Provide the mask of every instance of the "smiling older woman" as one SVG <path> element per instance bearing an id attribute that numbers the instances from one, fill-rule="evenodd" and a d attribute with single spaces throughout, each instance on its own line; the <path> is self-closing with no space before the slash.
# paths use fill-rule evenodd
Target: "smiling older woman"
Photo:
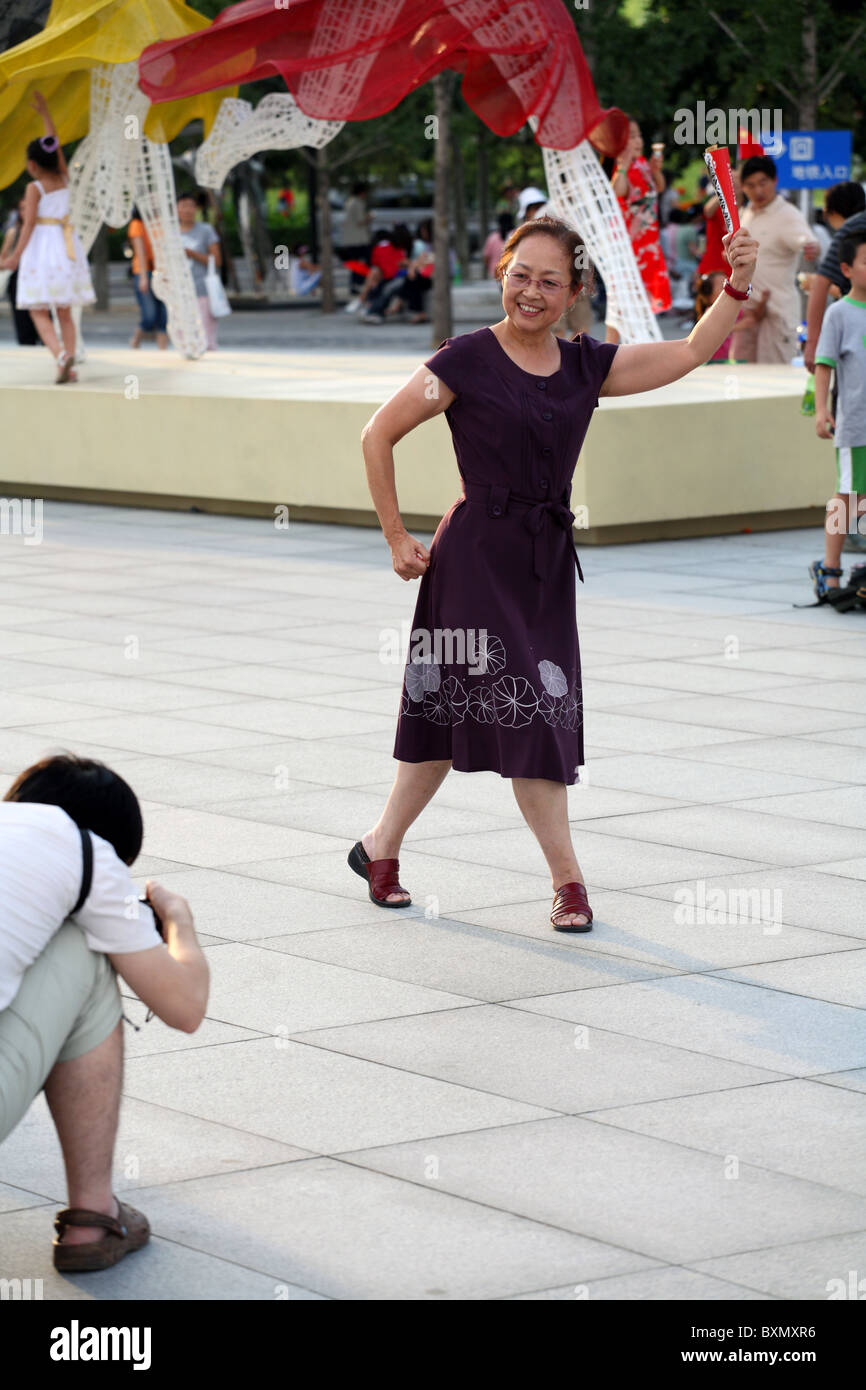
<path id="1" fill-rule="evenodd" d="M 600 343 L 584 333 L 571 342 L 557 339 L 553 328 L 586 287 L 579 266 L 588 265 L 584 244 L 570 226 L 546 217 L 521 225 L 508 237 L 499 265 L 504 318 L 493 326 L 447 340 L 373 416 L 361 435 L 369 487 L 396 572 L 403 580 L 421 578 L 393 754 L 400 766 L 382 816 L 349 852 L 348 865 L 367 880 L 370 899 L 387 908 L 405 907 L 412 899 L 399 882 L 399 851 L 406 832 L 450 771 L 491 770 L 511 779 L 518 806 L 545 855 L 555 892 L 551 922 L 556 930 L 590 931 L 593 916 L 570 835 L 566 787 L 576 782 L 584 759 L 581 678 L 575 603 L 575 570 L 583 578 L 573 540 L 569 495 L 574 467 L 599 396 L 641 393 L 675 381 L 707 361 L 732 328 L 756 261 L 757 244 L 743 227 L 724 240 L 733 271 L 729 284 L 687 339 L 625 346 Z M 403 527 L 396 494 L 393 446 L 417 426 L 444 411 L 451 429 L 463 492 L 442 518 L 428 550 Z"/>

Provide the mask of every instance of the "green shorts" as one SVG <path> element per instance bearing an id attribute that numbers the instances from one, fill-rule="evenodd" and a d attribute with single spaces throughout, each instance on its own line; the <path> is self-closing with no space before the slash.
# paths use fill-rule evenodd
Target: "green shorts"
<path id="1" fill-rule="evenodd" d="M 67 919 L 40 955 L 24 974 L 18 991 L 9 1006 L 0 1011 L 0 1144 L 24 1116 L 57 1061 L 69 1061 L 95 1048 L 112 1033 L 123 1013 L 115 972 L 107 956 L 89 949 L 82 931 L 75 923 Z"/>
<path id="2" fill-rule="evenodd" d="M 861 494 L 866 493 L 866 445 L 836 448 L 837 478 L 837 491 L 844 494 L 855 493 Z"/>

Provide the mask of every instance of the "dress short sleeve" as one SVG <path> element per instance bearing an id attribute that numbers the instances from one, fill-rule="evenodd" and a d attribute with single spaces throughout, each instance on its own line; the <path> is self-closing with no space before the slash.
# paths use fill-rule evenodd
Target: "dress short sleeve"
<path id="1" fill-rule="evenodd" d="M 600 342 L 586 333 L 575 335 L 572 341 L 578 344 L 581 350 L 579 359 L 581 376 L 591 386 L 594 396 L 597 398 L 610 369 L 614 357 L 618 348 L 618 344 Z"/>
<path id="2" fill-rule="evenodd" d="M 431 357 L 425 360 L 424 364 L 457 396 L 465 386 L 466 376 L 467 346 L 463 338 L 459 336 L 444 339 L 438 349 Z"/>

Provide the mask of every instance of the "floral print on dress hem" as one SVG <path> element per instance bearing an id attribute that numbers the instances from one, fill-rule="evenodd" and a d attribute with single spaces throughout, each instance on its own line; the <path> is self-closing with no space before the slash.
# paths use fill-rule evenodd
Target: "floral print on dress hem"
<path id="1" fill-rule="evenodd" d="M 401 700 L 401 715 L 426 718 L 440 726 L 456 725 L 468 718 L 485 725 L 498 724 L 511 728 L 527 727 L 539 715 L 549 725 L 575 732 L 581 723 L 582 699 L 576 688 L 570 689 L 565 673 L 549 658 L 538 662 L 541 692 L 524 676 L 499 675 L 497 680 L 481 683 L 482 675 L 502 673 L 506 664 L 504 643 L 500 637 L 487 635 L 479 641 L 477 663 L 486 669 L 477 675 L 467 675 L 465 679 L 450 675 L 443 679 L 440 664 L 427 659 L 415 659 L 406 663 Z"/>

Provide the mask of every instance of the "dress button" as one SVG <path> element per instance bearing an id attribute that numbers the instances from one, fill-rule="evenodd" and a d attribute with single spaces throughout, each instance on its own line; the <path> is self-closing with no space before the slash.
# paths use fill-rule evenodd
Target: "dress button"
<path id="1" fill-rule="evenodd" d="M 541 487 L 544 489 L 548 488 L 549 484 L 549 480 L 545 479 L 541 479 L 540 482 Z"/>
<path id="2" fill-rule="evenodd" d="M 538 380 L 536 383 L 537 388 L 541 390 L 546 390 L 547 386 L 546 382 L 542 380 Z"/>
<path id="3" fill-rule="evenodd" d="M 545 456 L 550 456 L 553 450 L 549 447 L 544 447 L 541 452 Z"/>
<path id="4" fill-rule="evenodd" d="M 493 515 L 497 516 L 501 514 L 501 506 L 495 504 L 492 509 Z"/>
<path id="5" fill-rule="evenodd" d="M 542 417 L 545 421 L 549 421 L 553 419 L 553 415 L 551 411 L 544 411 Z"/>

